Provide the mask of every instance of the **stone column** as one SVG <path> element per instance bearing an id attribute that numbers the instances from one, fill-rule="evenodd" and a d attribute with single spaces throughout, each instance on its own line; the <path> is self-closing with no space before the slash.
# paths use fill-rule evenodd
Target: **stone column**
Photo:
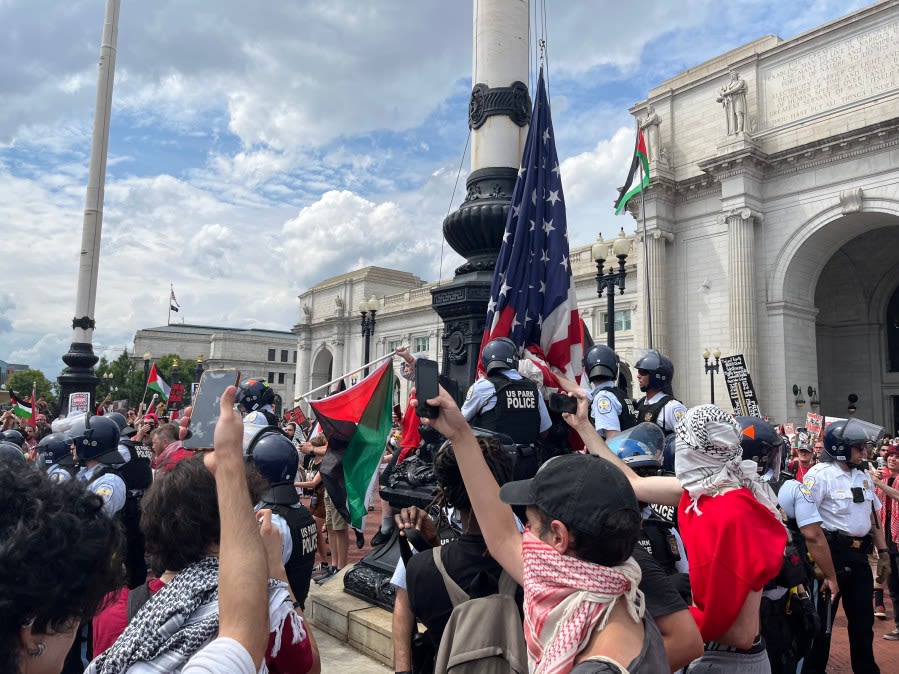
<path id="1" fill-rule="evenodd" d="M 345 364 L 344 347 L 345 341 L 341 338 L 335 338 L 328 341 L 328 346 L 332 353 L 332 379 L 342 376 L 348 369 Z"/>
<path id="2" fill-rule="evenodd" d="M 756 329 L 756 309 L 754 275 L 754 217 L 750 208 L 739 208 L 724 213 L 723 216 L 728 227 L 729 289 L 729 316 L 731 348 L 734 354 L 743 353 L 750 373 L 754 372 L 753 368 L 756 363 L 757 350 Z"/>
<path id="3" fill-rule="evenodd" d="M 668 356 L 667 331 L 667 243 L 674 241 L 674 234 L 655 228 L 647 232 L 646 249 L 643 270 L 640 275 L 641 303 L 644 313 L 644 343 L 635 345 L 639 348 L 653 348 Z M 639 238 L 642 243 L 642 233 Z"/>

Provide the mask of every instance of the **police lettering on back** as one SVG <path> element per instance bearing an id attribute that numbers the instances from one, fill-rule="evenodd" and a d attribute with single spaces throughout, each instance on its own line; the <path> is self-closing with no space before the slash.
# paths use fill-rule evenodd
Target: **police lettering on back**
<path id="1" fill-rule="evenodd" d="M 521 409 L 537 409 L 537 400 L 535 391 L 527 390 L 505 390 L 504 393 L 506 397 L 506 404 L 508 408 Z"/>

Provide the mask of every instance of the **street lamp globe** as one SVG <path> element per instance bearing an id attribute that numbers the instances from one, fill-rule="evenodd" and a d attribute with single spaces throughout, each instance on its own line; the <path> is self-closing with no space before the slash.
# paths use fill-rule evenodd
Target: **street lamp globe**
<path id="1" fill-rule="evenodd" d="M 618 235 L 611 245 L 611 251 L 616 257 L 627 256 L 630 250 L 631 243 L 624 231 L 623 226 Z"/>

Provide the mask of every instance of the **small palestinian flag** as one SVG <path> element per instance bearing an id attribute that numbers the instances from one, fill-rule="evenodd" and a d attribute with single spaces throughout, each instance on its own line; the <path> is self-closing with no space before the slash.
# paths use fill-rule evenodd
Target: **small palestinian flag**
<path id="1" fill-rule="evenodd" d="M 148 378 L 147 384 L 147 388 L 159 394 L 159 398 L 163 401 L 167 401 L 170 393 L 170 387 L 159 374 L 155 362 L 151 368 Z"/>
<path id="2" fill-rule="evenodd" d="M 15 416 L 21 418 L 32 418 L 32 405 L 23 403 L 19 400 L 15 393 L 10 392 L 10 402 L 12 406 L 12 410 Z"/>
<path id="3" fill-rule="evenodd" d="M 382 457 L 391 428 L 394 382 L 392 364 L 390 359 L 359 383 L 343 391 L 310 403 L 328 441 L 328 450 L 323 458 L 320 471 L 325 488 L 338 511 L 354 528 L 361 528 L 363 518 L 366 513 L 365 495 Z"/>

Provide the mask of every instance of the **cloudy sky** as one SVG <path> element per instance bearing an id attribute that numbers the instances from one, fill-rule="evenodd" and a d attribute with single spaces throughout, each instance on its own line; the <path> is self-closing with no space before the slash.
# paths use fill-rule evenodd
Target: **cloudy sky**
<path id="1" fill-rule="evenodd" d="M 442 242 L 441 221 L 461 201 L 466 174 L 467 107 L 471 86 L 472 0 L 288 0 L 278 3 L 231 0 L 122 0 L 96 313 L 95 352 L 113 358 L 131 344 L 136 329 L 165 324 L 170 282 L 183 309 L 172 318 L 196 324 L 289 329 L 299 318 L 297 295 L 322 279 L 370 264 L 410 271 L 429 281 L 449 276 L 461 260 Z M 5 283 L 0 286 L 0 359 L 34 366 L 55 378 L 71 339 L 104 0 L 0 0 L 0 225 Z M 849 0 L 641 0 L 622 2 L 556 0 L 547 4 L 548 83 L 573 247 L 635 225 L 629 216 L 614 217 L 611 206 L 629 163 L 634 122 L 626 110 L 662 80 L 767 33 L 789 38 L 869 3 Z"/>

